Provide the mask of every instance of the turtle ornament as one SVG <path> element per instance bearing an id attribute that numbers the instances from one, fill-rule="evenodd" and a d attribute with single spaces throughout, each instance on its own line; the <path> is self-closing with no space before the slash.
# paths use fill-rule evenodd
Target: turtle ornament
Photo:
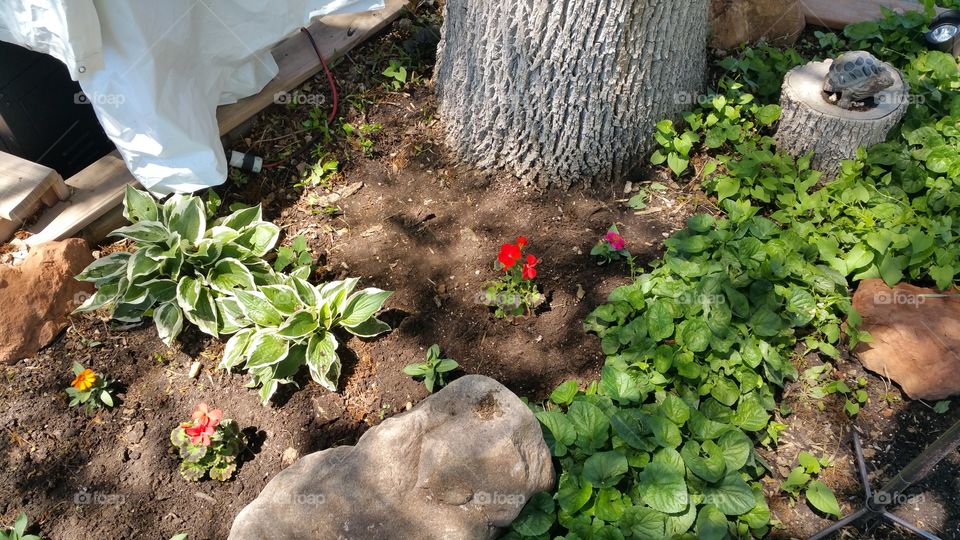
<path id="1" fill-rule="evenodd" d="M 843 54 L 834 60 L 825 79 L 823 88 L 824 92 L 833 95 L 832 99 L 836 101 L 836 94 L 840 96 L 836 106 L 847 110 L 852 109 L 855 103 L 862 102 L 874 96 L 880 92 L 894 85 L 895 79 L 891 69 L 868 52 L 864 51 L 851 51 Z"/>

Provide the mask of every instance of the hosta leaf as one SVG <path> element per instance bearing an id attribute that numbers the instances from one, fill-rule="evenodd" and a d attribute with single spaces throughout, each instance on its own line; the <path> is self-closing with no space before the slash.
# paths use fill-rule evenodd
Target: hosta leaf
<path id="1" fill-rule="evenodd" d="M 217 308 L 212 294 L 210 290 L 204 287 L 199 287 L 193 310 L 188 311 L 184 309 L 183 313 L 184 317 L 199 328 L 203 332 L 214 337 L 219 337 L 219 324 Z"/>
<path id="2" fill-rule="evenodd" d="M 118 236 L 139 242 L 149 244 L 159 243 L 168 239 L 170 232 L 163 224 L 155 221 L 142 221 L 128 226 L 122 227 L 112 232 L 110 236 Z"/>
<path id="3" fill-rule="evenodd" d="M 206 231 L 206 214 L 202 203 L 198 196 L 182 197 L 173 207 L 170 211 L 168 217 L 168 223 L 171 231 L 179 233 L 181 237 L 191 243 L 197 243 L 203 238 Z"/>
<path id="4" fill-rule="evenodd" d="M 372 317 L 361 323 L 353 326 L 343 326 L 344 330 L 356 336 L 364 338 L 373 337 L 391 330 L 391 327 L 386 323 L 374 317 Z"/>
<path id="5" fill-rule="evenodd" d="M 232 258 L 223 258 L 209 272 L 207 278 L 210 285 L 213 289 L 223 293 L 229 293 L 237 288 L 250 290 L 256 287 L 253 276 L 249 269 L 239 260 Z"/>
<path id="6" fill-rule="evenodd" d="M 663 463 L 650 462 L 637 477 L 637 491 L 643 501 L 652 508 L 667 513 L 678 513 L 686 510 L 689 503 L 689 498 L 685 481 L 683 475 L 678 473 L 675 468 Z"/>
<path id="7" fill-rule="evenodd" d="M 138 190 L 127 184 L 125 191 L 123 216 L 128 220 L 134 223 L 141 221 L 158 221 L 158 207 L 154 198 L 147 192 Z"/>
<path id="8" fill-rule="evenodd" d="M 320 294 L 324 301 L 329 304 L 332 312 L 336 315 L 341 314 L 346 306 L 347 298 L 354 289 L 359 281 L 359 278 L 348 278 L 341 281 L 332 281 L 324 285 L 320 289 Z"/>
<path id="9" fill-rule="evenodd" d="M 318 324 L 316 316 L 307 311 L 300 311 L 289 317 L 277 331 L 279 336 L 289 339 L 294 339 L 306 336 L 317 330 Z"/>
<path id="10" fill-rule="evenodd" d="M 286 357 L 289 351 L 289 342 L 282 338 L 272 334 L 269 330 L 260 330 L 254 335 L 245 352 L 247 359 L 245 366 L 247 370 L 269 366 L 281 361 Z"/>
<path id="11" fill-rule="evenodd" d="M 241 330 L 233 335 L 226 343 L 221 361 L 219 367 L 223 369 L 230 369 L 242 363 L 245 358 L 245 353 L 256 331 L 253 328 Z"/>
<path id="12" fill-rule="evenodd" d="M 148 276 L 162 267 L 160 262 L 154 260 L 147 256 L 146 250 L 141 249 L 135 252 L 128 261 L 126 269 L 126 275 L 128 282 L 132 284 L 140 280 L 146 281 Z"/>
<path id="13" fill-rule="evenodd" d="M 238 210 L 225 217 L 218 221 L 216 225 L 238 231 L 251 224 L 262 220 L 262 208 L 258 205 Z M 223 234 L 221 231 L 215 234 Z"/>
<path id="14" fill-rule="evenodd" d="M 755 502 L 751 489 L 741 477 L 739 472 L 731 470 L 720 482 L 707 484 L 703 489 L 704 499 L 707 504 L 713 504 L 726 515 L 741 515 L 754 508 Z"/>
<path id="15" fill-rule="evenodd" d="M 235 297 L 231 296 L 221 297 L 215 298 L 215 301 L 218 315 L 219 331 L 220 334 L 231 334 L 245 327 L 249 326 L 250 322 L 246 319 L 238 301 Z"/>
<path id="16" fill-rule="evenodd" d="M 629 468 L 626 457 L 620 452 L 614 451 L 600 452 L 592 455 L 585 460 L 583 467 L 583 478 L 595 487 L 603 488 L 615 486 L 624 474 L 626 474 Z"/>
<path id="17" fill-rule="evenodd" d="M 239 303 L 244 315 L 256 324 L 265 327 L 275 327 L 280 325 L 284 319 L 283 315 L 276 309 L 263 293 L 256 291 L 235 290 L 233 293 Z"/>
<path id="18" fill-rule="evenodd" d="M 316 333 L 311 336 L 308 344 L 306 362 L 313 380 L 325 388 L 333 392 L 336 392 L 340 371 L 340 360 L 336 353 L 338 345 L 337 341 L 333 334 L 329 332 L 321 334 Z"/>
<path id="19" fill-rule="evenodd" d="M 179 280 L 176 293 L 177 303 L 184 312 L 188 312 L 196 310 L 201 288 L 201 283 L 192 277 L 184 276 Z"/>
<path id="20" fill-rule="evenodd" d="M 125 275 L 126 267 L 131 254 L 127 252 L 115 252 L 100 258 L 94 261 L 79 274 L 74 278 L 80 281 L 94 282 L 98 285 L 110 279 L 121 275 Z"/>
<path id="21" fill-rule="evenodd" d="M 290 315 L 303 307 L 294 289 L 286 285 L 271 285 L 258 288 L 260 291 L 281 314 Z"/>
<path id="22" fill-rule="evenodd" d="M 113 302 L 119 294 L 121 283 L 117 281 L 115 282 L 108 282 L 99 287 L 95 293 L 84 301 L 79 307 L 75 309 L 73 313 L 82 313 L 96 310 Z"/>
<path id="23" fill-rule="evenodd" d="M 168 302 L 159 305 L 155 310 L 153 316 L 159 337 L 164 344 L 170 347 L 183 328 L 183 316 L 182 312 L 175 302 Z"/>
<path id="24" fill-rule="evenodd" d="M 177 282 L 169 279 L 153 279 L 140 284 L 140 286 L 146 290 L 150 297 L 154 299 L 157 303 L 175 302 L 176 298 L 176 294 Z"/>
<path id="25" fill-rule="evenodd" d="M 341 324 L 348 326 L 352 326 L 357 325 L 367 320 L 377 312 L 392 292 L 374 288 L 368 288 L 357 292 L 350 296 L 347 302 L 346 306 L 343 310 Z"/>
<path id="26" fill-rule="evenodd" d="M 232 243 L 242 246 L 250 252 L 253 257 L 262 257 L 268 253 L 275 245 L 279 238 L 280 228 L 272 223 L 268 222 L 258 222 L 248 226 Z"/>

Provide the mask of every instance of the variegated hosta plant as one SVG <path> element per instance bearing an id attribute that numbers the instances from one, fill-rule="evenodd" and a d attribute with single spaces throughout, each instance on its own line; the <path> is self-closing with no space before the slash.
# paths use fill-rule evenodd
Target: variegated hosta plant
<path id="1" fill-rule="evenodd" d="M 150 194 L 127 186 L 123 214 L 132 224 L 116 230 L 111 234 L 135 241 L 136 251 L 112 253 L 93 262 L 76 279 L 95 283 L 98 291 L 74 312 L 85 312 L 107 307 L 113 320 L 136 325 L 145 316 L 152 316 L 161 339 L 169 346 L 182 330 L 184 318 L 209 335 L 231 334 L 245 326 L 239 320 L 244 316 L 232 292 L 237 289 L 249 289 L 278 284 L 281 280 L 263 258 L 277 244 L 280 228 L 262 219 L 260 206 L 241 209 L 208 224 L 207 207 L 201 197 L 175 194 L 160 205 Z"/>
<path id="2" fill-rule="evenodd" d="M 260 397 L 265 404 L 281 384 L 293 383 L 293 377 L 305 363 L 312 379 L 325 388 L 335 392 L 342 365 L 337 354 L 338 342 L 332 331 L 337 326 L 358 337 L 372 337 L 390 330 L 390 326 L 374 316 L 392 292 L 369 288 L 354 292 L 359 279 L 351 278 L 315 286 L 298 276 L 285 276 L 285 283 L 261 287 L 257 290 L 235 290 L 234 294 L 244 315 L 252 326 L 239 331 L 227 342 L 220 367 L 229 369 L 240 365 L 253 376 L 249 387 L 260 387 Z"/>

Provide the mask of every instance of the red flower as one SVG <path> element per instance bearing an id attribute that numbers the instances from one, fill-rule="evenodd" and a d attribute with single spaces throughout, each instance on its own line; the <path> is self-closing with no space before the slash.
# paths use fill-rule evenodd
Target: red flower
<path id="1" fill-rule="evenodd" d="M 204 424 L 211 423 L 215 427 L 219 422 L 222 417 L 222 410 L 218 409 L 210 410 L 206 403 L 199 403 L 192 415 L 193 422 Z"/>
<path id="2" fill-rule="evenodd" d="M 524 239 L 522 237 L 518 240 L 518 245 L 508 244 L 502 244 L 498 258 L 498 260 L 503 266 L 505 271 L 511 268 L 521 259 L 521 249 L 519 244 L 519 240 Z"/>
<path id="3" fill-rule="evenodd" d="M 527 255 L 525 264 L 523 264 L 522 271 L 522 275 L 523 279 L 533 280 L 537 276 L 537 272 L 535 266 L 540 262 L 535 256 L 531 255 Z"/>
<path id="4" fill-rule="evenodd" d="M 517 238 L 517 242 L 516 246 L 521 248 L 527 245 L 528 244 L 527 240 L 525 236 L 520 236 Z"/>
<path id="5" fill-rule="evenodd" d="M 192 444 L 196 445 L 209 446 L 211 443 L 211 437 L 215 432 L 215 426 L 208 423 L 204 424 L 198 423 L 193 423 L 191 426 L 189 422 L 181 426 L 185 428 L 185 433 L 189 436 Z"/>
<path id="6" fill-rule="evenodd" d="M 614 250 L 618 251 L 622 250 L 625 246 L 625 239 L 618 233 L 612 230 L 609 230 L 604 237 L 604 238 Z"/>
<path id="7" fill-rule="evenodd" d="M 215 434 L 216 428 L 222 416 L 222 410 L 218 409 L 210 410 L 205 403 L 200 403 L 192 415 L 192 421 L 181 424 L 181 427 L 185 429 L 185 433 L 191 438 L 191 444 L 207 446 L 211 444 L 211 436 Z"/>

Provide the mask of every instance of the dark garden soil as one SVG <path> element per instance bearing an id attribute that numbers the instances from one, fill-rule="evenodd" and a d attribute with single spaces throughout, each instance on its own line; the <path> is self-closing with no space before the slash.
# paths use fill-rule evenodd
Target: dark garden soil
<path id="1" fill-rule="evenodd" d="M 428 394 L 422 384 L 401 373 L 406 364 L 422 361 L 429 345 L 436 343 L 462 366 L 454 375 L 478 373 L 493 377 L 524 398 L 540 401 L 561 381 L 576 378 L 585 383 L 597 378 L 604 359 L 597 339 L 582 332 L 582 321 L 616 286 L 629 282 L 625 265 L 595 266 L 588 251 L 611 223 L 617 223 L 640 264 L 659 258 L 663 239 L 693 213 L 714 207 L 694 186 L 676 186 L 654 171 L 636 176 L 631 183 L 661 182 L 669 189 L 653 192 L 647 209 L 637 213 L 624 206 L 624 184 L 563 192 L 525 188 L 508 175 L 459 166 L 443 147 L 430 83 L 416 82 L 401 93 L 384 88 L 381 74 L 389 59 L 417 34 L 413 16 L 354 52 L 334 68 L 341 92 L 341 112 L 351 123 L 382 123 L 368 156 L 341 134 L 327 148 L 341 161 L 341 172 L 314 186 L 296 187 L 302 168 L 316 160 L 298 157 L 259 176 L 234 176 L 219 191 L 225 202 L 263 203 L 266 217 L 284 228 L 286 242 L 303 234 L 318 259 L 317 281 L 357 275 L 362 285 L 394 290 L 383 317 L 395 330 L 370 342 L 341 335 L 344 369 L 338 393 L 330 393 L 301 376 L 300 388 L 284 387 L 266 408 L 242 375 L 214 370 L 223 344 L 189 328 L 172 349 L 160 343 L 152 326 L 116 331 L 96 317 L 80 317 L 55 343 L 35 357 L 2 368 L 0 410 L 0 520 L 8 524 L 21 510 L 30 514 L 34 530 L 51 539 L 164 539 L 186 531 L 192 540 L 225 538 L 234 517 L 283 468 L 304 454 L 354 442 L 366 429 L 413 406 Z M 838 492 L 846 511 L 858 502 L 857 480 L 848 443 L 852 424 L 860 428 L 877 481 L 888 478 L 960 415 L 955 410 L 939 416 L 923 404 L 904 401 L 898 389 L 868 375 L 871 401 L 852 423 L 838 404 L 828 401 L 823 412 L 799 385 L 785 390 L 794 412 L 778 449 L 761 452 L 775 472 L 767 487 L 774 515 L 782 524 L 775 537 L 802 537 L 830 522 L 801 503 L 793 504 L 775 489 L 801 449 L 834 457 L 835 464 L 821 478 Z M 244 428 L 250 443 L 233 481 L 189 483 L 179 477 L 168 434 L 200 401 L 221 409 Z M 531 251 L 541 258 L 539 282 L 548 300 L 533 317 L 498 321 L 476 300 L 484 282 L 498 276 L 493 264 L 500 244 L 527 235 Z M 960 538 L 959 461 L 955 456 L 914 492 L 923 497 L 922 504 L 905 503 L 899 513 L 950 538 Z M 308 109 L 275 106 L 232 142 L 234 147 L 276 160 L 302 146 Z M 73 361 L 122 381 L 118 407 L 91 416 L 65 406 Z M 327 92 L 322 74 L 299 89 L 307 95 Z M 411 56 L 420 77 L 429 78 L 429 58 L 417 58 L 416 43 Z M 900 538 L 899 533 L 874 528 L 858 538 Z M 853 359 L 838 366 L 851 380 L 863 373 Z M 187 375 L 194 361 L 203 365 L 197 378 Z"/>

